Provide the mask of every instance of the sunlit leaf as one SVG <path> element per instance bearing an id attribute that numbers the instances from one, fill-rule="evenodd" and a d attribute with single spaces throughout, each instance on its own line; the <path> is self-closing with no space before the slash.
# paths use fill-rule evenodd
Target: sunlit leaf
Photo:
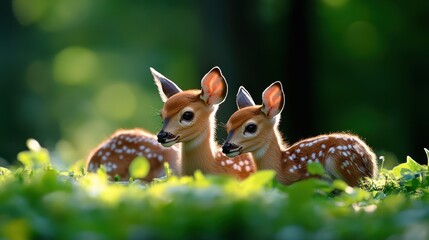
<path id="1" fill-rule="evenodd" d="M 2 167 L 0 167 L 0 176 L 3 176 L 11 174 L 11 171 L 9 169 Z"/>
<path id="2" fill-rule="evenodd" d="M 429 150 L 425 148 L 424 148 L 427 158 L 427 165 L 429 169 Z"/>
<path id="3" fill-rule="evenodd" d="M 142 157 L 136 157 L 131 163 L 129 168 L 130 176 L 133 178 L 142 178 L 146 177 L 149 172 L 150 168 L 150 166 L 149 162 L 146 158 Z"/>
<path id="4" fill-rule="evenodd" d="M 417 172 L 425 170 L 426 168 L 416 162 L 410 157 L 408 155 L 407 160 L 407 162 L 398 165 L 392 169 L 392 172 L 396 178 L 399 178 L 408 174 L 412 174 L 413 172 Z"/>
<path id="5" fill-rule="evenodd" d="M 242 182 L 242 186 L 251 187 L 255 189 L 259 189 L 263 187 L 263 186 L 267 186 L 270 182 L 271 183 L 274 178 L 276 174 L 275 171 L 269 170 L 261 170 L 251 175 L 246 179 L 243 181 Z"/>
<path id="6" fill-rule="evenodd" d="M 164 162 L 164 169 L 167 177 L 169 177 L 173 175 L 173 171 L 171 169 L 168 162 Z"/>
<path id="7" fill-rule="evenodd" d="M 312 162 L 307 165 L 307 169 L 310 174 L 315 175 L 323 175 L 325 174 L 325 170 L 321 164 L 317 162 Z"/>
<path id="8" fill-rule="evenodd" d="M 424 167 L 412 159 L 412 158 L 408 156 L 407 159 L 407 163 L 412 171 L 417 172 L 425 170 L 425 167 Z"/>
<path id="9" fill-rule="evenodd" d="M 344 181 L 339 179 L 335 179 L 332 183 L 332 187 L 335 189 L 341 190 L 343 191 L 348 187 L 349 187 Z"/>
<path id="10" fill-rule="evenodd" d="M 50 165 L 50 158 L 49 153 L 47 149 L 41 147 L 39 143 L 35 140 L 34 139 L 31 139 L 27 140 L 27 145 L 29 149 L 29 151 L 24 151 L 20 152 L 17 156 L 17 159 L 23 164 L 26 169 L 39 169 Z"/>

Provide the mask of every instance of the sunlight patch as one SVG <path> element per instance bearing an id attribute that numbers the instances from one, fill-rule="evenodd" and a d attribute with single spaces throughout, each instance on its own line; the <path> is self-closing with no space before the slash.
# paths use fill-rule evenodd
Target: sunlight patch
<path id="1" fill-rule="evenodd" d="M 87 83 L 92 80 L 95 76 L 97 71 L 98 65 L 98 59 L 96 53 L 88 49 L 82 47 L 76 46 L 71 46 L 73 47 L 68 47 L 60 51 L 56 56 L 53 63 L 53 73 L 55 81 L 67 85 L 81 85 Z"/>

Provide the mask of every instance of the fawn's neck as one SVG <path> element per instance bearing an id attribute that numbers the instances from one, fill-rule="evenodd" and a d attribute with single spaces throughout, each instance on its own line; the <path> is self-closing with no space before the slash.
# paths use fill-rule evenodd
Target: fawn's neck
<path id="1" fill-rule="evenodd" d="M 214 117 L 211 117 L 207 125 L 208 126 L 204 126 L 203 131 L 197 135 L 194 139 L 182 143 L 182 174 L 187 175 L 192 175 L 196 170 L 200 170 L 204 173 L 216 173 L 215 150 L 216 152 L 217 145 L 214 138 L 215 125 L 214 122 Z"/>
<path id="2" fill-rule="evenodd" d="M 252 154 L 258 169 L 272 169 L 276 171 L 276 172 L 280 172 L 281 168 L 282 154 L 283 146 L 283 142 L 279 133 L 273 131 L 272 135 L 269 139 L 261 148 L 254 152 Z"/>

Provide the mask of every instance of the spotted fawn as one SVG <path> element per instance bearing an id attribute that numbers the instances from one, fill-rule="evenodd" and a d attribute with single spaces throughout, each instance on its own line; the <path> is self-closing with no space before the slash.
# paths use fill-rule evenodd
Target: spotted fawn
<path id="1" fill-rule="evenodd" d="M 123 181 L 130 179 L 129 170 L 129 166 L 134 159 L 140 156 L 146 157 L 150 164 L 150 169 L 148 175 L 141 180 L 148 181 L 152 181 L 154 178 L 164 176 L 165 172 L 164 163 L 168 163 L 174 174 L 180 174 L 180 155 L 179 148 L 166 148 L 157 142 L 157 137 L 154 135 L 142 129 L 130 129 L 128 130 L 118 130 L 111 136 L 104 141 L 91 152 L 87 160 L 87 168 L 88 172 L 94 172 L 103 165 L 106 172 L 111 178 L 118 177 Z"/>
<path id="2" fill-rule="evenodd" d="M 377 168 L 376 157 L 368 145 L 362 140 L 358 136 L 344 133 L 337 133 L 322 135 L 300 141 L 290 146 L 285 144 L 278 129 L 280 114 L 284 105 L 284 94 L 281 82 L 274 82 L 262 93 L 262 105 L 255 105 L 254 101 L 245 88 L 240 87 L 236 100 L 238 110 L 231 116 L 226 125 L 228 136 L 222 147 L 225 154 L 231 157 L 244 153 L 251 152 L 258 169 L 274 169 L 279 182 L 287 185 L 313 176 L 307 172 L 307 163 L 319 162 L 331 178 L 341 179 L 351 186 L 358 186 L 361 178 L 367 177 L 372 178 L 377 174 Z"/>

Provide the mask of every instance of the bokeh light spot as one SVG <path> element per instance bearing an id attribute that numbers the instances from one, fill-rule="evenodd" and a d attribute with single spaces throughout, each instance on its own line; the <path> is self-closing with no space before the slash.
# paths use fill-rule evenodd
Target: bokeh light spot
<path id="1" fill-rule="evenodd" d="M 373 57 L 379 52 L 380 48 L 380 43 L 379 36 L 376 29 L 374 25 L 368 22 L 364 21 L 356 21 L 349 26 L 345 33 L 345 44 L 348 49 L 353 56 L 358 57 Z"/>
<path id="2" fill-rule="evenodd" d="M 343 6 L 348 3 L 348 0 L 323 0 L 325 4 L 326 4 L 332 7 L 339 7 Z"/>
<path id="3" fill-rule="evenodd" d="M 49 0 L 13 0 L 12 5 L 13 11 L 19 23 L 23 25 L 28 25 L 32 23 L 40 21 L 44 16 L 49 6 Z"/>
<path id="4" fill-rule="evenodd" d="M 50 31 L 54 31 L 67 29 L 67 28 L 81 24 L 89 15 L 89 11 L 94 1 L 80 0 L 44 0 L 46 1 L 50 1 L 49 12 L 39 23 L 39 25 L 43 30 Z"/>
<path id="5" fill-rule="evenodd" d="M 115 120 L 123 120 L 131 117 L 135 114 L 137 107 L 137 98 L 136 94 L 134 90 L 131 86 L 124 83 L 114 83 L 103 88 L 97 95 L 95 100 L 96 108 L 105 116 Z"/>
<path id="6" fill-rule="evenodd" d="M 96 54 L 92 51 L 88 49 L 81 47 L 73 46 L 64 49 L 58 53 L 54 60 L 53 73 L 55 80 L 61 83 L 69 85 L 78 85 L 83 84 L 91 80 L 95 75 L 97 71 L 98 64 L 98 60 Z"/>

